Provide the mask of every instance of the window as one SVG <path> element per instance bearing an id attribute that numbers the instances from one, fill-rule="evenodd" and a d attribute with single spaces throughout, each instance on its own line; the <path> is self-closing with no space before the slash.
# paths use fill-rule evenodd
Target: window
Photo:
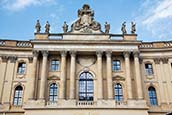
<path id="1" fill-rule="evenodd" d="M 146 75 L 152 75 L 153 73 L 153 69 L 152 64 L 148 63 L 146 64 L 145 65 Z"/>
<path id="2" fill-rule="evenodd" d="M 17 86 L 15 89 L 14 96 L 13 105 L 22 105 L 22 101 L 23 89 L 21 86 Z"/>
<path id="3" fill-rule="evenodd" d="M 51 71 L 55 71 L 59 70 L 59 61 L 57 60 L 52 60 L 51 63 Z"/>
<path id="4" fill-rule="evenodd" d="M 93 101 L 94 92 L 94 88 L 93 77 L 91 73 L 87 72 L 84 72 L 80 74 L 79 85 L 79 100 L 82 101 Z"/>
<path id="5" fill-rule="evenodd" d="M 26 69 L 26 63 L 22 62 L 18 64 L 18 68 L 17 73 L 20 74 L 24 74 Z"/>
<path id="6" fill-rule="evenodd" d="M 123 90 L 121 84 L 117 83 L 114 87 L 114 97 L 117 102 L 118 100 L 118 102 L 123 100 Z"/>
<path id="7" fill-rule="evenodd" d="M 157 105 L 157 101 L 156 92 L 155 88 L 151 86 L 151 87 L 148 88 L 148 93 L 151 106 L 152 105 L 156 106 Z"/>
<path id="8" fill-rule="evenodd" d="M 121 69 L 121 65 L 120 60 L 114 60 L 112 64 L 112 67 L 113 71 L 120 71 Z"/>
<path id="9" fill-rule="evenodd" d="M 49 91 L 49 101 L 53 102 L 57 101 L 58 92 L 58 88 L 56 83 L 52 83 L 50 86 Z"/>

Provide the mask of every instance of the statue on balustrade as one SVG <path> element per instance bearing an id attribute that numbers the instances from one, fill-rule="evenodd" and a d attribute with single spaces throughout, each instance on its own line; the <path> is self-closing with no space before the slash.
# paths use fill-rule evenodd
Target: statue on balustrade
<path id="1" fill-rule="evenodd" d="M 136 30 L 136 23 L 132 22 L 131 23 L 131 33 L 134 34 L 135 34 Z"/>
<path id="2" fill-rule="evenodd" d="M 68 26 L 65 20 L 63 27 L 62 26 L 63 29 L 63 31 L 65 34 L 68 30 Z"/>
<path id="3" fill-rule="evenodd" d="M 110 23 L 109 25 L 106 21 L 105 24 L 105 34 L 109 34 L 110 27 Z"/>
<path id="4" fill-rule="evenodd" d="M 50 29 L 50 25 L 48 21 L 47 20 L 45 27 L 45 33 L 49 33 Z"/>
<path id="5" fill-rule="evenodd" d="M 126 34 L 127 33 L 126 28 L 126 22 L 123 22 L 122 25 L 121 29 L 122 33 L 122 34 Z"/>
<path id="6" fill-rule="evenodd" d="M 41 30 L 41 26 L 39 21 L 38 19 L 35 27 L 36 31 L 36 33 L 40 33 Z"/>

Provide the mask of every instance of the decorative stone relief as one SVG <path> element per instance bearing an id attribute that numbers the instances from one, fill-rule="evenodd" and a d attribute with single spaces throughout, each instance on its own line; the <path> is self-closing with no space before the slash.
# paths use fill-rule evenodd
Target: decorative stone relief
<path id="1" fill-rule="evenodd" d="M 89 67 L 95 64 L 96 63 L 96 59 L 95 56 L 80 56 L 78 57 L 76 62 L 82 66 L 85 67 Z"/>

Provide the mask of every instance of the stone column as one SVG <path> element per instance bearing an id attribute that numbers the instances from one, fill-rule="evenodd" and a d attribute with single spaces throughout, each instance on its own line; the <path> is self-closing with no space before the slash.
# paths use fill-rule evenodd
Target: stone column
<path id="1" fill-rule="evenodd" d="M 98 92 L 97 95 L 98 93 L 98 99 L 103 99 L 103 89 L 102 84 L 103 86 L 102 75 L 102 54 L 103 52 L 102 51 L 98 51 L 97 54 L 97 69 L 98 83 L 98 90 L 97 88 Z"/>
<path id="2" fill-rule="evenodd" d="M 45 89 L 47 76 L 46 75 L 47 67 L 47 63 L 48 51 L 42 51 L 43 58 L 42 63 L 41 76 L 40 88 L 40 92 L 39 99 L 43 99 L 44 101 L 45 97 Z"/>
<path id="3" fill-rule="evenodd" d="M 132 99 L 132 90 L 131 79 L 130 66 L 130 58 L 129 60 L 130 56 L 130 52 L 124 52 L 125 62 L 125 67 L 126 71 L 125 69 L 126 73 L 126 77 L 127 89 L 128 99 Z"/>
<path id="4" fill-rule="evenodd" d="M 75 72 L 76 64 L 75 66 L 76 62 L 76 52 L 75 51 L 71 51 L 70 53 L 71 55 L 71 59 L 70 72 L 70 93 L 69 97 L 70 99 L 74 99 L 75 97 Z"/>
<path id="5" fill-rule="evenodd" d="M 106 56 L 107 60 L 106 58 L 107 65 L 106 63 L 107 67 L 107 87 L 108 99 L 113 99 L 112 90 L 112 64 L 111 57 L 111 53 L 109 50 L 107 53 L 106 51 Z"/>
<path id="6" fill-rule="evenodd" d="M 134 52 L 134 59 L 135 71 L 136 83 L 137 89 L 137 93 L 138 99 L 143 99 L 142 85 L 141 78 L 140 68 L 139 59 L 139 52 Z"/>
<path id="7" fill-rule="evenodd" d="M 59 98 L 61 99 L 65 99 L 65 94 L 66 90 L 65 92 L 66 86 L 65 82 L 66 84 L 66 54 L 67 52 L 66 51 L 62 51 L 61 54 L 61 74 L 60 79 L 61 77 L 61 81 L 60 85 L 61 83 L 60 87 L 60 91 Z"/>
<path id="8" fill-rule="evenodd" d="M 29 85 L 30 92 L 29 95 L 29 99 L 32 99 L 30 100 L 35 99 L 35 89 L 36 85 L 35 87 L 36 75 L 37 65 L 38 53 L 40 52 L 36 51 L 33 51 L 33 62 L 31 70 L 32 69 L 31 77 L 31 81 Z"/>

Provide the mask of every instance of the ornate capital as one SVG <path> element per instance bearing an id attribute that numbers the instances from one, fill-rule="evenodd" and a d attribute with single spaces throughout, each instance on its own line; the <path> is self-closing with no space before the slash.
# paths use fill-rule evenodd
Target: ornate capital
<path id="1" fill-rule="evenodd" d="M 76 51 L 70 51 L 70 55 L 73 57 L 77 56 L 76 55 Z"/>
<path id="2" fill-rule="evenodd" d="M 17 59 L 17 57 L 15 56 L 11 56 L 7 58 L 9 59 L 11 63 L 15 63 Z"/>
<path id="3" fill-rule="evenodd" d="M 168 57 L 163 57 L 165 58 L 161 58 L 161 59 L 163 63 L 163 64 L 167 64 L 168 62 Z"/>
<path id="4" fill-rule="evenodd" d="M 28 57 L 29 62 L 30 64 L 33 60 L 33 57 Z"/>
<path id="5" fill-rule="evenodd" d="M 36 50 L 32 52 L 34 57 L 37 57 L 39 53 L 39 51 L 36 51 Z"/>
<path id="6" fill-rule="evenodd" d="M 131 52 L 127 51 L 124 51 L 126 52 L 123 52 L 123 54 L 125 58 L 129 58 Z"/>
<path id="7" fill-rule="evenodd" d="M 111 57 L 112 53 L 112 51 L 106 51 L 106 57 Z"/>
<path id="8" fill-rule="evenodd" d="M 103 51 L 96 51 L 97 58 L 98 57 L 102 57 Z"/>
<path id="9" fill-rule="evenodd" d="M 160 58 L 154 58 L 155 65 L 156 64 L 160 64 Z"/>
<path id="10" fill-rule="evenodd" d="M 67 53 L 67 51 L 61 51 L 60 54 L 61 52 L 61 57 L 66 57 Z"/>
<path id="11" fill-rule="evenodd" d="M 8 58 L 9 57 L 4 55 L 1 57 L 2 61 L 3 62 L 7 62 Z"/>
<path id="12" fill-rule="evenodd" d="M 48 51 L 42 51 L 41 50 L 43 57 L 47 57 L 49 53 Z"/>
<path id="13" fill-rule="evenodd" d="M 139 53 L 140 55 L 139 51 L 134 51 L 133 53 L 134 57 L 139 57 Z"/>

